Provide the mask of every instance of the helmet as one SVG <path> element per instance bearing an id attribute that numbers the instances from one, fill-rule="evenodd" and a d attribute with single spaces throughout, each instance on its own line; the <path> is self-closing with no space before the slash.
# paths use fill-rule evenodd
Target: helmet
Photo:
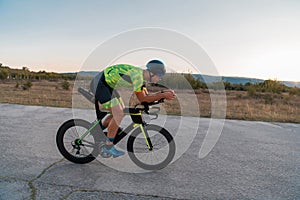
<path id="1" fill-rule="evenodd" d="M 164 63 L 158 60 L 152 60 L 148 62 L 146 66 L 148 71 L 152 72 L 155 75 L 157 75 L 162 78 L 165 74 L 166 72 Z"/>

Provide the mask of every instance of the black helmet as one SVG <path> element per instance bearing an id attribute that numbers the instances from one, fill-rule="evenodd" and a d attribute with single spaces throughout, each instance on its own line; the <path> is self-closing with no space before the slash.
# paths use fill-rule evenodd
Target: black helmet
<path id="1" fill-rule="evenodd" d="M 148 62 L 146 66 L 148 71 L 152 72 L 155 75 L 157 75 L 162 78 L 165 74 L 166 72 L 164 63 L 158 60 L 152 60 Z"/>

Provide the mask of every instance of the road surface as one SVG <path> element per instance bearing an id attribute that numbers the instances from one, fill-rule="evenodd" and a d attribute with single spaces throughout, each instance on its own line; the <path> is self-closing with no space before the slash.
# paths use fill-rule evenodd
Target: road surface
<path id="1" fill-rule="evenodd" d="M 208 127 L 208 119 L 200 119 L 198 132 L 191 145 L 183 155 L 165 169 L 158 171 L 143 173 L 130 173 L 114 169 L 102 163 L 99 159 L 84 165 L 79 165 L 71 163 L 62 158 L 55 145 L 55 137 L 58 127 L 65 121 L 73 117 L 71 109 L 5 104 L 0 104 L 0 134 L 1 138 L 0 185 L 0 199 L 273 199 L 300 199 L 300 124 L 252 122 L 233 120 L 226 120 L 221 136 L 212 151 L 203 159 L 199 159 L 199 150 Z M 122 159 L 108 160 L 117 166 L 122 167 Z M 188 137 L 188 126 L 193 126 L 192 122 L 188 125 L 185 133 Z M 178 123 L 178 117 L 173 117 L 174 123 Z M 179 150 L 181 144 L 177 141 L 176 145 Z"/>

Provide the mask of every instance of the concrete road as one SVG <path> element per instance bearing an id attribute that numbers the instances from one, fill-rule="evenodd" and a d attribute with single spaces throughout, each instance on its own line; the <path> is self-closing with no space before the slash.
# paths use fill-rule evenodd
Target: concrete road
<path id="1" fill-rule="evenodd" d="M 73 117 L 71 109 L 4 104 L 0 104 L 0 129 L 1 143 L 0 148 L 1 152 L 0 171 L 0 199 L 300 199 L 300 124 L 294 124 L 253 122 L 230 120 L 226 120 L 222 134 L 218 142 L 211 152 L 203 159 L 198 159 L 199 149 L 208 128 L 208 119 L 200 119 L 198 133 L 188 150 L 178 159 L 166 168 L 159 171 L 144 173 L 130 173 L 120 171 L 108 166 L 127 166 L 126 159 L 121 158 L 105 160 L 98 159 L 89 164 L 79 165 L 71 163 L 62 158 L 55 145 L 55 136 L 58 128 L 64 121 Z M 172 117 L 174 124 L 178 123 L 178 117 Z M 181 143 L 176 141 L 177 148 L 181 149 Z M 185 133 L 188 138 L 189 133 L 188 124 Z M 183 145 L 186 137 L 181 137 Z M 192 119 L 187 118 L 193 127 Z M 170 123 L 168 128 L 173 129 Z"/>

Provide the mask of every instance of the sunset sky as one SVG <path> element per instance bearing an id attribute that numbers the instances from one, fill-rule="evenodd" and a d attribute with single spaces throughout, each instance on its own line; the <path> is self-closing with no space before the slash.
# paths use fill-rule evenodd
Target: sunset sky
<path id="1" fill-rule="evenodd" d="M 71 72 L 78 71 L 92 51 L 105 41 L 113 36 L 125 31 L 145 27 L 158 27 L 176 31 L 190 38 L 202 47 L 215 64 L 220 75 L 227 76 L 236 76 L 267 79 L 267 78 L 289 81 L 300 81 L 300 0 L 214 0 L 210 1 L 194 0 L 155 0 L 149 1 L 127 0 L 116 0 L 82 1 L 78 0 L 42 1 L 0 0 L 0 63 L 15 68 L 26 66 L 31 70 L 36 71 L 42 70 L 58 72 Z"/>

